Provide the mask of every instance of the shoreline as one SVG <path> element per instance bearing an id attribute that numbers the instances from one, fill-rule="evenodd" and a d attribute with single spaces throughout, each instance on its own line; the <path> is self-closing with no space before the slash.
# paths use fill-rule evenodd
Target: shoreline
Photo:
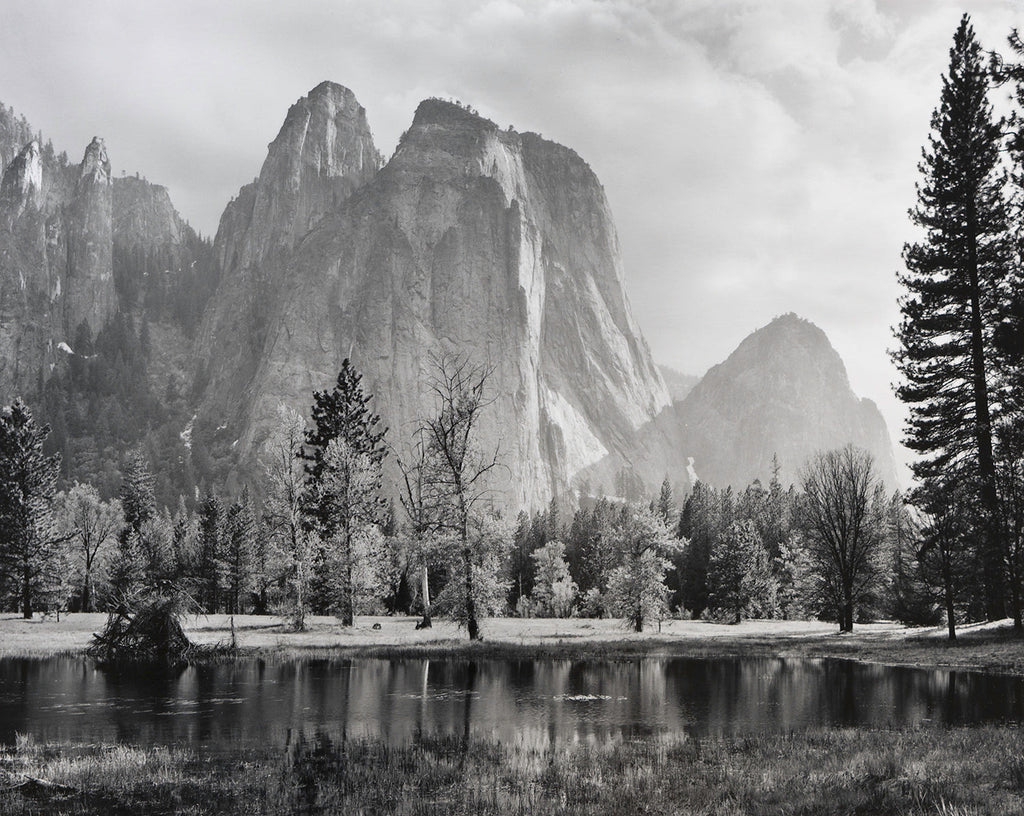
<path id="1" fill-rule="evenodd" d="M 236 616 L 237 651 L 216 650 L 207 659 L 257 658 L 506 659 L 599 659 L 751 657 L 777 658 L 846 659 L 864 663 L 913 668 L 974 671 L 1024 677 L 1024 638 L 1014 634 L 1009 621 L 968 625 L 959 630 L 960 640 L 952 645 L 946 640 L 944 627 L 911 628 L 889 623 L 857 624 L 851 634 L 838 634 L 835 624 L 812 621 L 746 621 L 737 625 L 675 620 L 662 622 L 661 632 L 631 633 L 616 620 L 494 618 L 486 622 L 484 642 L 471 642 L 457 626 L 440 620 L 430 630 L 415 630 L 417 618 L 359 617 L 353 627 L 344 628 L 332 617 L 313 617 L 306 632 L 291 632 L 283 619 L 273 616 Z M 46 657 L 81 654 L 107 617 L 102 613 L 74 613 L 55 620 L 25 621 L 13 614 L 0 616 L 0 657 Z M 225 646 L 230 643 L 230 623 L 227 615 L 191 616 L 184 621 L 185 634 L 199 646 Z"/>

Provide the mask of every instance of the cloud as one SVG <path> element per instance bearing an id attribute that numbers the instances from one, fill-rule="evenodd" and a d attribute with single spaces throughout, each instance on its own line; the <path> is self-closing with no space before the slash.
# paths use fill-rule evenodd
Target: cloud
<path id="1" fill-rule="evenodd" d="M 488 0 L 319 0 L 299 3 L 113 2 L 90 4 L 44 1 L 5 3 L 5 24 L 0 29 L 0 94 L 77 160 L 92 135 L 106 135 L 115 170 L 137 171 L 168 187 L 179 210 L 210 234 L 228 198 L 255 176 L 290 104 L 324 78 L 353 88 L 384 153 L 391 151 L 421 98 L 433 95 L 461 98 L 501 124 L 536 131 L 575 148 L 602 178 L 617 219 L 633 310 L 658 360 L 697 374 L 726 356 L 744 335 L 782 312 L 794 310 L 823 326 L 846 361 L 856 389 L 880 403 L 896 436 L 902 413 L 888 389 L 895 374 L 886 357 L 902 243 L 912 236 L 904 213 L 913 204 L 917 162 L 961 7 L 950 0 L 788 0 Z M 983 45 L 1000 48 L 1015 19 L 1014 0 L 989 0 L 969 4 Z"/>

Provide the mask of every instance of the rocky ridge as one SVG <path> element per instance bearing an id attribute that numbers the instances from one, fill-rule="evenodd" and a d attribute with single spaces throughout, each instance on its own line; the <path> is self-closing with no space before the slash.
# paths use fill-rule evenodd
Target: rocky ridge
<path id="1" fill-rule="evenodd" d="M 493 369 L 490 386 L 494 400 L 481 425 L 481 445 L 500 450 L 508 476 L 498 490 L 507 506 L 539 506 L 555 492 L 567 491 L 587 466 L 627 451 L 639 430 L 669 404 L 666 389 L 632 317 L 624 294 L 617 238 L 603 189 L 590 169 L 573 151 L 535 135 L 506 130 L 458 105 L 431 99 L 421 105 L 391 160 L 368 179 L 357 172 L 349 182 L 350 196 L 326 213 L 286 258 L 262 261 L 264 277 L 288 281 L 277 293 L 252 369 L 239 377 L 238 356 L 211 339 L 231 334 L 236 319 L 224 305 L 246 290 L 246 268 L 226 269 L 197 354 L 212 361 L 202 413 L 210 424 L 224 405 L 243 406 L 224 436 L 243 451 L 256 451 L 272 425 L 280 401 L 305 410 L 312 390 L 331 385 L 343 357 L 352 357 L 398 445 L 433 407 L 427 386 L 436 353 L 466 353 Z M 276 243 L 236 215 L 237 205 L 222 218 L 217 246 L 236 246 L 238 228 L 250 230 L 246 242 L 262 247 Z M 277 155 L 279 146 L 293 142 L 280 136 L 273 143 L 255 191 L 278 174 L 274 168 L 300 166 Z M 323 150 L 331 137 L 307 128 L 302 150 Z M 243 189 L 237 201 L 255 200 L 254 191 Z M 348 145 L 348 156 L 367 149 Z"/>
<path id="2" fill-rule="evenodd" d="M 858 398 L 851 389 L 843 362 L 821 328 L 793 314 L 782 315 L 749 335 L 725 361 L 713 367 L 675 408 L 682 436 L 682 452 L 699 479 L 718 486 L 743 487 L 756 478 L 766 482 L 770 476 L 773 456 L 777 456 L 785 483 L 796 482 L 800 468 L 814 452 L 851 443 L 872 452 L 879 475 L 892 490 L 898 483 L 892 443 L 882 415 L 871 400 Z"/>

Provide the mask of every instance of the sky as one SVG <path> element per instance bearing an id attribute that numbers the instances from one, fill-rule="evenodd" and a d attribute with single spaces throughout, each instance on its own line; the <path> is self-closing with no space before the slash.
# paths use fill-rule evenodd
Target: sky
<path id="1" fill-rule="evenodd" d="M 206 235 L 213 235 L 226 202 L 257 173 L 290 105 L 324 79 L 351 87 L 364 108 L 380 152 L 390 155 L 420 100 L 432 96 L 460 99 L 500 125 L 537 132 L 577 150 L 602 180 L 618 227 L 628 299 L 656 361 L 696 375 L 725 358 L 747 334 L 790 310 L 822 327 L 846 363 L 854 391 L 879 403 L 895 443 L 902 436 L 903 410 L 891 391 L 897 375 L 887 356 L 898 315 L 896 277 L 903 243 L 916 237 L 906 213 L 914 204 L 917 164 L 939 96 L 954 31 L 963 12 L 969 12 L 983 47 L 1004 51 L 1011 27 L 1024 27 L 1024 5 L 1017 0 L 608 0 L 303 0 L 260 2 L 0 0 L 0 98 L 77 161 L 92 136 L 104 137 L 115 173 L 138 173 L 167 187 L 179 212 Z"/>

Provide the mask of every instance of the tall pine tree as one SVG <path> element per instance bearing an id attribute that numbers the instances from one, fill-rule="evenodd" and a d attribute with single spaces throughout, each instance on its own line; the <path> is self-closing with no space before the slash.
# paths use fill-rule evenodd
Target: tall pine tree
<path id="1" fill-rule="evenodd" d="M 361 382 L 362 378 L 346 357 L 332 391 L 315 391 L 312 412 L 313 427 L 306 431 L 308 501 L 305 514 L 326 548 L 338 548 L 341 558 L 324 557 L 323 564 L 339 564 L 345 574 L 339 577 L 343 588 L 338 609 L 343 625 L 352 625 L 355 613 L 352 594 L 355 538 L 361 524 L 384 520 L 387 503 L 382 494 L 382 464 L 387 451 L 384 441 L 386 428 L 380 428 L 380 417 L 370 410 L 371 396 L 364 393 Z M 339 443 L 332 450 L 331 442 Z"/>
<path id="2" fill-rule="evenodd" d="M 50 429 L 36 424 L 27 406 L 19 399 L 0 414 L 0 584 L 6 584 L 5 590 L 15 597 L 24 618 L 30 619 L 37 608 L 48 605 L 50 597 L 59 586 L 66 566 L 64 540 L 54 532 L 51 506 L 56 493 L 56 481 L 60 466 L 59 456 L 45 456 L 42 447 Z"/>
<path id="3" fill-rule="evenodd" d="M 920 166 L 923 180 L 917 187 L 918 204 L 910 213 L 913 223 L 925 230 L 921 241 L 904 246 L 905 271 L 898 277 L 906 292 L 900 302 L 903 317 L 896 334 L 900 345 L 893 356 L 905 380 L 896 393 L 910 408 L 905 444 L 922 456 L 912 467 L 923 492 L 955 474 L 975 485 L 981 513 L 979 555 L 985 578 L 989 618 L 1004 615 L 1004 583 L 1001 565 L 1002 547 L 998 518 L 993 421 L 1001 407 L 995 397 L 993 339 L 1005 309 L 1005 287 L 1012 259 L 1003 191 L 1006 180 L 999 160 L 1003 121 L 995 118 L 987 96 L 990 77 L 968 16 L 964 15 L 956 32 L 939 105 L 931 119 L 932 132 Z"/>

